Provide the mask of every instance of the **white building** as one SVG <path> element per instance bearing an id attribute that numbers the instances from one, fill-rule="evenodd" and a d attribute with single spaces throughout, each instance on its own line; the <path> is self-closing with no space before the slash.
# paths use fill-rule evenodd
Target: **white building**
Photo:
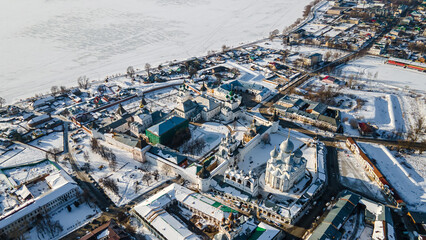
<path id="1" fill-rule="evenodd" d="M 240 96 L 231 91 L 226 95 L 224 103 L 221 110 L 221 116 L 224 121 L 228 122 L 233 121 L 239 118 L 241 113 L 240 105 L 242 100 Z"/>
<path id="2" fill-rule="evenodd" d="M 221 139 L 221 143 L 220 143 L 218 151 L 216 152 L 215 157 L 220 163 L 224 162 L 228 162 L 230 166 L 234 166 L 236 162 L 238 162 L 237 156 L 237 152 L 236 151 L 239 145 L 240 145 L 240 141 L 237 140 L 235 136 L 228 132 L 227 136 Z"/>
<path id="3" fill-rule="evenodd" d="M 214 100 L 208 97 L 199 96 L 195 98 L 194 101 L 201 109 L 201 115 L 204 121 L 211 121 L 220 111 L 220 105 Z"/>
<path id="4" fill-rule="evenodd" d="M 184 84 L 180 86 L 178 94 L 178 103 L 175 109 L 176 114 L 181 117 L 187 119 L 191 121 L 197 121 L 201 119 L 201 118 L 205 121 L 211 121 L 214 117 L 220 113 L 220 104 L 212 98 L 205 96 L 198 96 L 194 99 L 191 99 L 190 91 L 187 86 Z"/>
<path id="5" fill-rule="evenodd" d="M 240 170 L 230 169 L 229 169 L 225 171 L 224 178 L 224 182 L 241 190 L 247 193 L 251 194 L 252 197 L 256 197 L 258 194 L 259 180 L 255 173 L 251 171 L 247 174 Z"/>
<path id="6" fill-rule="evenodd" d="M 130 122 L 130 130 L 133 136 L 139 137 L 139 135 L 144 133 L 145 130 L 151 126 L 152 126 L 153 122 L 152 115 L 147 111 L 142 109 L 134 116 L 134 120 L 131 124 Z"/>
<path id="7" fill-rule="evenodd" d="M 275 148 L 271 151 L 270 156 L 271 156 L 267 163 L 265 178 L 265 182 L 271 187 L 279 190 L 285 192 L 289 191 L 289 189 L 303 177 L 305 172 L 307 161 L 303 156 L 302 150 L 298 149 L 293 152 L 294 145 L 289 137 L 280 144 L 279 151 Z"/>
<path id="8" fill-rule="evenodd" d="M 280 230 L 264 224 L 256 224 L 253 219 L 249 219 L 245 216 L 237 213 L 229 207 L 218 202 L 204 195 L 200 194 L 174 183 L 134 207 L 131 213 L 139 220 L 159 239 L 172 239 L 191 240 L 200 239 L 202 238 L 189 230 L 187 226 L 178 221 L 175 216 L 168 213 L 167 209 L 171 207 L 175 209 L 178 208 L 189 210 L 193 216 L 194 214 L 203 220 L 198 223 L 204 226 L 213 225 L 220 230 L 214 237 L 214 239 L 222 239 L 226 240 L 237 239 L 248 239 L 253 235 L 260 235 L 261 237 L 256 239 L 266 239 L 273 240 L 278 239 L 282 236 Z M 257 232 L 259 229 L 262 233 Z"/>
<path id="9" fill-rule="evenodd" d="M 49 212 L 71 204 L 77 200 L 77 194 L 81 190 L 69 175 L 62 170 L 58 170 L 54 165 L 47 160 L 43 160 L 29 165 L 16 166 L 12 168 L 2 169 L 2 174 L 0 174 L 2 188 L 8 188 L 2 195 L 3 201 L 1 205 L 6 202 L 11 202 L 7 199 L 15 200 L 14 205 L 7 208 L 1 206 L 2 214 L 0 217 L 0 235 L 4 234 L 7 235 L 15 231 L 26 231 L 39 216 Z M 25 171 L 25 178 L 22 177 Z M 8 179 L 5 181 L 2 179 Z"/>

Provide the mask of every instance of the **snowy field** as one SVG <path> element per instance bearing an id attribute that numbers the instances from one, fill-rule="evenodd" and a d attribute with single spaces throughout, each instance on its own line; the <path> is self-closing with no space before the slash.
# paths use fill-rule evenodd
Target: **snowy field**
<path id="1" fill-rule="evenodd" d="M 37 139 L 28 144 L 42 149 L 48 151 L 50 151 L 55 148 L 60 150 L 61 152 L 63 149 L 63 133 L 61 132 L 54 132 L 50 134 Z"/>
<path id="2" fill-rule="evenodd" d="M 376 57 L 370 56 L 366 56 L 361 58 L 344 65 L 340 68 L 342 70 L 342 74 L 347 76 L 351 75 L 355 75 L 362 74 L 361 79 L 369 81 L 372 84 L 392 86 L 400 88 L 407 88 L 424 93 L 426 93 L 426 74 L 415 70 L 405 69 L 404 68 L 387 64 L 384 63 L 387 58 Z M 377 71 L 377 78 L 373 78 Z M 370 75 L 370 78 L 367 76 Z"/>
<path id="3" fill-rule="evenodd" d="M 12 146 L 11 145 L 12 150 L 8 151 L 1 155 L 0 156 L 0 167 L 8 167 L 22 164 L 34 161 L 41 160 L 46 158 L 46 154 L 42 151 L 31 147 L 27 147 L 23 145 L 20 145 L 16 144 Z"/>
<path id="4" fill-rule="evenodd" d="M 402 199 L 406 202 L 409 209 L 419 211 L 426 212 L 426 182 L 424 176 L 420 175 L 425 171 L 419 166 L 412 165 L 401 157 L 395 158 L 394 154 L 385 147 L 381 145 L 362 143 L 359 144 L 369 156 L 377 161 L 378 168 L 390 183 L 401 196 Z"/>
<path id="5" fill-rule="evenodd" d="M 147 163 L 143 164 L 133 159 L 133 157 L 131 153 L 111 145 L 105 142 L 101 141 L 102 145 L 112 150 L 117 158 L 117 164 L 116 171 L 113 171 L 109 166 L 108 161 L 104 160 L 101 156 L 90 150 L 90 138 L 86 137 L 78 145 L 82 152 L 74 154 L 77 161 L 80 167 L 84 167 L 86 163 L 90 164 L 91 171 L 89 173 L 93 178 L 93 179 L 99 183 L 101 178 L 109 178 L 115 181 L 118 188 L 118 192 L 117 194 L 107 188 L 103 188 L 108 196 L 116 205 L 121 206 L 126 204 L 135 198 L 152 189 L 160 185 L 172 177 L 160 174 L 157 180 L 151 175 L 155 170 L 162 171 Z M 144 175 L 149 173 L 150 177 L 146 182 L 142 180 Z M 84 156 L 85 151 L 88 155 L 87 162 Z"/>
<path id="6" fill-rule="evenodd" d="M 235 46 L 243 42 L 247 42 L 265 37 L 274 29 L 281 30 L 302 16 L 303 8 L 312 0 L 272 0 L 267 2 L 251 0 L 163 0 L 85 1 L 81 0 L 67 1 L 22 0 L 24 1 L 4 1 L 0 3 L 2 11 L 0 18 L 0 50 L 2 57 L 0 64 L 0 78 L 2 82 L 0 93 L 8 102 L 33 95 L 37 92 L 48 92 L 52 85 L 76 86 L 76 79 L 81 75 L 86 75 L 93 79 L 103 79 L 105 75 L 124 72 L 129 64 L 141 69 L 148 61 L 153 67 L 168 60 L 183 59 L 205 54 L 210 50 L 220 50 L 222 45 Z"/>

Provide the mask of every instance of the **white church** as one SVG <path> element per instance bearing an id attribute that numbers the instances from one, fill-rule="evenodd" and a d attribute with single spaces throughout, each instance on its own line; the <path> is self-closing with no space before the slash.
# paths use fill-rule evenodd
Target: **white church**
<path id="1" fill-rule="evenodd" d="M 294 151 L 294 145 L 289 136 L 286 140 L 281 143 L 279 149 L 275 147 L 270 154 L 270 158 L 267 163 L 266 171 L 265 176 L 265 183 L 271 187 L 278 190 L 285 192 L 289 191 L 296 183 L 304 177 L 307 161 L 303 156 L 302 152 L 299 148 Z"/>

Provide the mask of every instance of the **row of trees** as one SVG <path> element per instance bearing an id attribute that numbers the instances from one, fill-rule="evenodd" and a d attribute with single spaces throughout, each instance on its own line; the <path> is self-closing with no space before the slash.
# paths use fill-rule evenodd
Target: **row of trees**
<path id="1" fill-rule="evenodd" d="M 104 177 L 104 178 L 99 179 L 99 182 L 106 188 L 110 190 L 118 196 L 119 190 L 118 186 L 115 180 L 111 178 Z"/>
<path id="2" fill-rule="evenodd" d="M 59 86 L 61 87 L 56 86 L 52 86 L 51 89 L 51 93 L 54 95 L 67 93 L 69 90 L 64 86 Z"/>
<path id="3" fill-rule="evenodd" d="M 129 66 L 126 71 L 128 77 L 132 78 L 133 79 L 134 79 L 136 72 L 135 68 L 133 66 Z M 151 65 L 148 63 L 146 63 L 145 66 L 145 70 L 147 73 L 148 77 L 151 76 Z M 160 70 L 162 67 L 160 64 L 158 68 Z"/>
<path id="4" fill-rule="evenodd" d="M 114 171 L 116 171 L 117 164 L 117 160 L 116 156 L 111 149 L 108 148 L 100 144 L 98 140 L 95 138 L 91 138 L 90 144 L 92 151 L 98 154 L 109 163 L 109 167 Z"/>

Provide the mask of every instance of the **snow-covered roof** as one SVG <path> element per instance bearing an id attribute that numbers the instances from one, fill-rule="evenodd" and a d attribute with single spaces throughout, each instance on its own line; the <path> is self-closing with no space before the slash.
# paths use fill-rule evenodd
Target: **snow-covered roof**
<path id="1" fill-rule="evenodd" d="M 168 239 L 201 239 L 194 234 L 183 224 L 163 209 L 169 203 L 174 200 L 178 200 L 190 194 L 195 193 L 194 192 L 186 188 L 180 186 L 176 184 L 172 184 L 146 200 L 139 204 L 135 206 L 133 210 L 142 217 L 149 221 L 153 227 Z M 177 195 L 181 196 L 178 198 L 175 196 Z"/>
<path id="2" fill-rule="evenodd" d="M 19 219 L 20 218 L 32 212 L 59 197 L 67 193 L 73 189 L 78 188 L 78 186 L 62 169 L 60 172 L 53 174 L 60 174 L 63 179 L 54 183 L 54 188 L 50 189 L 47 193 L 45 193 L 34 199 L 32 199 L 17 207 L 16 207 L 11 211 L 0 217 L 0 229 L 3 228 Z M 52 177 L 51 180 L 55 179 L 59 177 Z"/>
<path id="3" fill-rule="evenodd" d="M 197 193 L 193 193 L 188 195 L 187 192 L 178 190 L 176 193 L 176 199 L 181 202 L 199 211 L 204 213 L 217 220 L 220 221 L 225 217 L 225 214 L 220 208 L 212 206 L 217 202 L 213 200 L 202 195 Z"/>
<path id="4" fill-rule="evenodd" d="M 156 217 L 150 224 L 163 234 L 167 239 L 186 240 L 190 240 L 201 239 L 193 233 L 184 225 L 170 214 L 164 211 L 164 212 Z"/>
<path id="5" fill-rule="evenodd" d="M 277 235 L 279 234 L 280 230 L 277 229 L 273 227 L 262 222 L 258 225 L 258 228 L 261 228 L 263 232 L 257 239 L 258 240 L 268 240 L 272 239 Z"/>

